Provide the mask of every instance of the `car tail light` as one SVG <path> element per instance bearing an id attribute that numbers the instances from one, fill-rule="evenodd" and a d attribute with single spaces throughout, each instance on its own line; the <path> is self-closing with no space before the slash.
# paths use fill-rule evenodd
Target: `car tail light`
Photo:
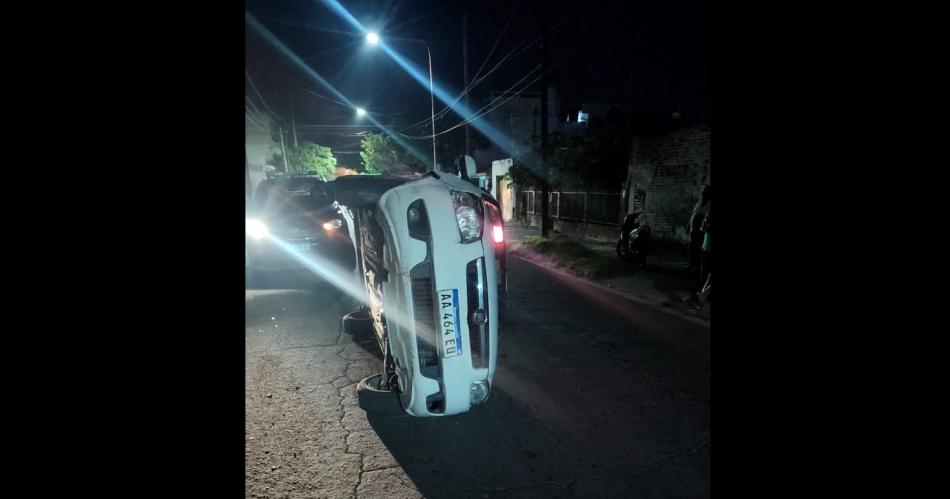
<path id="1" fill-rule="evenodd" d="M 504 242 L 504 236 L 502 218 L 499 208 L 495 204 L 486 201 L 485 204 L 489 224 L 492 228 L 492 237 L 494 243 L 499 244 Z"/>

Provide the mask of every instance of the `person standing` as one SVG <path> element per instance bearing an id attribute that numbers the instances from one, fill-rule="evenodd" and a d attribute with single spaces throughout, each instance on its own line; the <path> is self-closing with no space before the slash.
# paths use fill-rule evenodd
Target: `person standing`
<path id="1" fill-rule="evenodd" d="M 707 213 L 711 195 L 711 187 L 707 185 L 703 189 L 700 200 L 696 203 L 691 216 L 689 224 L 689 260 L 687 272 L 696 272 L 700 270 L 701 258 L 701 250 L 704 240 L 704 235 L 702 231 L 702 227 L 703 221 Z"/>
<path id="2" fill-rule="evenodd" d="M 702 222 L 703 242 L 701 248 L 701 261 L 700 265 L 701 273 L 701 281 L 705 283 L 708 279 L 711 272 L 711 202 L 706 205 L 706 214 Z"/>
<path id="3" fill-rule="evenodd" d="M 710 273 L 703 288 L 697 295 L 697 300 L 700 305 L 705 305 L 706 301 L 709 299 L 711 290 L 711 273 Z"/>
<path id="4" fill-rule="evenodd" d="M 705 208 L 706 214 L 702 221 L 701 226 L 702 240 L 700 262 L 701 287 L 700 290 L 683 299 L 686 304 L 690 306 L 700 308 L 704 306 L 710 295 L 711 285 L 711 208 L 711 203 L 707 203 Z"/>

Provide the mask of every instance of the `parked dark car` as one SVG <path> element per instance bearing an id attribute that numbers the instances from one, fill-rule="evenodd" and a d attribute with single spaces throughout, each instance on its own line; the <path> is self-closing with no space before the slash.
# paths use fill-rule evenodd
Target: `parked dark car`
<path id="1" fill-rule="evenodd" d="M 259 185 L 246 218 L 246 283 L 248 288 L 268 287 L 266 283 L 278 274 L 289 277 L 296 282 L 318 283 L 327 279 L 320 272 L 351 272 L 355 267 L 355 250 L 349 234 L 349 227 L 333 197 L 332 190 L 333 184 L 317 176 L 293 175 L 267 179 Z"/>

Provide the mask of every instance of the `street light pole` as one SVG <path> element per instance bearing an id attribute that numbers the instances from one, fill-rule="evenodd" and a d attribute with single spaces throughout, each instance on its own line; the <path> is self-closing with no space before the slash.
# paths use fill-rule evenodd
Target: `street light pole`
<path id="1" fill-rule="evenodd" d="M 414 39 L 409 40 L 421 44 L 426 48 L 428 59 L 430 83 L 430 115 L 432 135 L 433 163 L 433 171 L 437 170 L 437 158 L 436 137 L 434 111 L 434 83 L 431 51 L 427 44 L 421 40 Z M 380 43 L 380 37 L 374 32 L 369 32 L 366 36 L 367 42 L 371 45 L 376 45 Z"/>
<path id="2" fill-rule="evenodd" d="M 469 109 L 469 80 L 468 57 L 467 43 L 468 23 L 468 3 L 464 3 L 463 18 L 462 38 L 463 52 L 463 64 L 464 88 L 465 92 L 464 97 L 464 104 L 466 109 Z M 467 123 L 464 128 L 465 134 L 465 155 L 471 154 L 470 147 L 470 135 L 469 126 Z"/>

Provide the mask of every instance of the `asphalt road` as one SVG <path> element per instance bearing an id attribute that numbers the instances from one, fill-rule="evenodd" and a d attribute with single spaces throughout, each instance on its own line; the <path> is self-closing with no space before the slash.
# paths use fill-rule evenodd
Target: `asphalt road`
<path id="1" fill-rule="evenodd" d="M 341 332 L 340 318 L 355 302 L 328 291 L 246 291 L 246 496 L 257 497 L 708 497 L 710 484 L 709 441 L 709 330 L 656 308 L 628 301 L 567 275 L 553 273 L 517 258 L 510 258 L 508 313 L 500 339 L 498 367 L 490 401 L 466 414 L 442 418 L 371 418 L 356 405 L 355 383 L 379 369 L 380 355 L 372 337 L 354 338 Z"/>

